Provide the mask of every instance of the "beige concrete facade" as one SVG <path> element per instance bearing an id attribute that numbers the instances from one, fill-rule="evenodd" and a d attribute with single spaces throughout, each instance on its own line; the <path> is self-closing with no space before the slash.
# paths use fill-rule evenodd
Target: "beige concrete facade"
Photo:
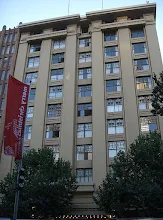
<path id="1" fill-rule="evenodd" d="M 163 69 L 155 25 L 156 8 L 156 4 L 147 4 L 130 7 L 87 13 L 85 18 L 81 18 L 77 15 L 41 21 L 19 25 L 21 35 L 15 71 L 15 77 L 24 82 L 28 73 L 37 73 L 37 79 L 33 80 L 31 84 L 31 90 L 36 91 L 35 98 L 29 102 L 29 107 L 33 107 L 34 111 L 30 120 L 27 120 L 27 125 L 29 129 L 25 142 L 25 146 L 36 149 L 49 146 L 54 149 L 55 154 L 71 162 L 73 169 L 77 174 L 79 187 L 73 202 L 74 214 L 89 214 L 100 213 L 95 204 L 92 197 L 95 191 L 106 175 L 110 163 L 113 157 L 120 149 L 127 150 L 131 144 L 139 134 L 148 132 L 155 129 L 163 135 L 163 120 L 161 117 L 155 119 L 151 118 L 150 99 L 153 83 L 152 78 L 153 72 L 160 73 Z M 1 174 L 2 170 L 9 171 L 10 167 L 9 163 L 3 154 L 0 169 Z M 31 52 L 31 46 L 41 44 L 40 50 Z M 29 62 L 34 62 L 39 58 L 39 65 L 30 66 Z M 57 106 L 58 110 L 53 110 Z"/>

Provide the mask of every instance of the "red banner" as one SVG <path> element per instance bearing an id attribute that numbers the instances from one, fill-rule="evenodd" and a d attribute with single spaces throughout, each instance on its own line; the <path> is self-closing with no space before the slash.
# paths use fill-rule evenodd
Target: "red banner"
<path id="1" fill-rule="evenodd" d="M 26 115 L 28 101 L 29 89 L 29 85 L 27 85 L 21 82 L 14 78 L 14 77 L 10 76 L 9 78 L 8 85 L 7 95 L 6 112 L 4 130 L 4 151 L 5 155 L 11 155 L 15 157 L 15 160 L 21 160 L 22 158 L 22 150 L 24 130 Z"/>

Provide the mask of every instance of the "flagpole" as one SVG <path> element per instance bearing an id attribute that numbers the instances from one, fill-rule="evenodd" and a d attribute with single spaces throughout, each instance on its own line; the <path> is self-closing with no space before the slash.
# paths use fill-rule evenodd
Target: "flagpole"
<path id="1" fill-rule="evenodd" d="M 16 189 L 15 196 L 14 211 L 13 216 L 13 220 L 17 220 L 18 205 L 19 199 L 20 190 L 18 189 Z M 26 124 L 27 119 L 28 105 L 30 94 L 31 87 L 30 88 L 29 86 L 29 91 L 28 98 L 27 107 L 25 120 L 24 127 L 24 131 L 22 143 L 22 155 L 23 153 L 24 139 Z M 19 174 L 21 170 L 22 166 L 22 160 L 23 159 L 19 160 L 18 169 L 17 173 L 18 171 L 16 183 L 16 187 L 18 187 L 19 178 Z M 31 81 L 30 82 L 30 86 L 31 86 Z"/>
<path id="2" fill-rule="evenodd" d="M 102 1 L 102 11 L 103 9 L 103 0 Z"/>
<path id="3" fill-rule="evenodd" d="M 68 16 L 69 14 L 70 2 L 70 0 L 68 0 Z"/>

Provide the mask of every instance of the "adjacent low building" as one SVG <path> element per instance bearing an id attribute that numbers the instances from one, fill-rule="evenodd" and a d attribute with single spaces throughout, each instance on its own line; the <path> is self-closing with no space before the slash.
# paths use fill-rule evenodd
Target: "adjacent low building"
<path id="1" fill-rule="evenodd" d="M 163 118 L 151 116 L 151 94 L 154 83 L 152 77 L 154 72 L 158 75 L 163 69 L 156 29 L 156 4 L 146 4 L 134 6 L 86 13 L 85 17 L 75 15 L 28 23 L 19 25 L 20 35 L 19 47 L 14 75 L 19 80 L 31 85 L 24 141 L 25 149 L 34 148 L 51 147 L 54 151 L 56 158 L 60 157 L 71 162 L 73 168 L 76 173 L 79 187 L 74 199 L 73 214 L 86 214 L 99 213 L 92 197 L 95 191 L 106 175 L 109 165 L 113 158 L 120 150 L 126 151 L 139 134 L 156 130 L 163 135 Z M 3 159 L 0 172 L 4 175 L 7 169 L 11 167 L 9 160 Z"/>

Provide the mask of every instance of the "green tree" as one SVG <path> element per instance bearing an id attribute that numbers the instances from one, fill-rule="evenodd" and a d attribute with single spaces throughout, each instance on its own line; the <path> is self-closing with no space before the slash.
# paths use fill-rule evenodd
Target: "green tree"
<path id="1" fill-rule="evenodd" d="M 18 215 L 19 218 L 30 218 L 34 214 L 34 218 L 47 218 L 68 213 L 71 207 L 73 195 L 77 188 L 76 182 L 76 178 L 71 169 L 70 163 L 61 159 L 55 161 L 54 155 L 52 150 L 48 148 L 44 148 L 37 150 L 31 150 L 24 154 L 23 159 L 23 163 L 25 182 L 25 186 L 20 192 Z M 12 174 L 8 174 L 4 180 L 0 182 L 0 193 L 3 195 L 2 200 L 2 206 L 4 213 L 5 217 L 12 217 L 13 210 L 14 206 L 14 193 L 13 187 L 16 179 L 17 173 L 17 163 L 14 170 Z"/>
<path id="2" fill-rule="evenodd" d="M 163 116 L 163 72 L 162 73 L 161 71 L 160 76 L 159 78 L 157 78 L 155 73 L 153 78 L 154 80 L 156 85 L 155 86 L 152 93 L 153 97 L 152 100 L 152 105 L 154 109 L 153 108 L 152 113 L 155 115 L 159 115 Z"/>
<path id="3" fill-rule="evenodd" d="M 144 136 L 142 135 L 137 138 L 133 144 L 131 144 L 130 149 L 127 153 L 121 152 L 114 158 L 114 162 L 111 164 L 110 171 L 103 182 L 99 187 L 94 198 L 95 202 L 101 209 L 106 211 L 107 213 L 114 214 L 119 217 L 153 217 L 161 215 L 163 216 L 163 149 L 163 142 L 159 134 L 155 133 L 151 133 Z"/>

